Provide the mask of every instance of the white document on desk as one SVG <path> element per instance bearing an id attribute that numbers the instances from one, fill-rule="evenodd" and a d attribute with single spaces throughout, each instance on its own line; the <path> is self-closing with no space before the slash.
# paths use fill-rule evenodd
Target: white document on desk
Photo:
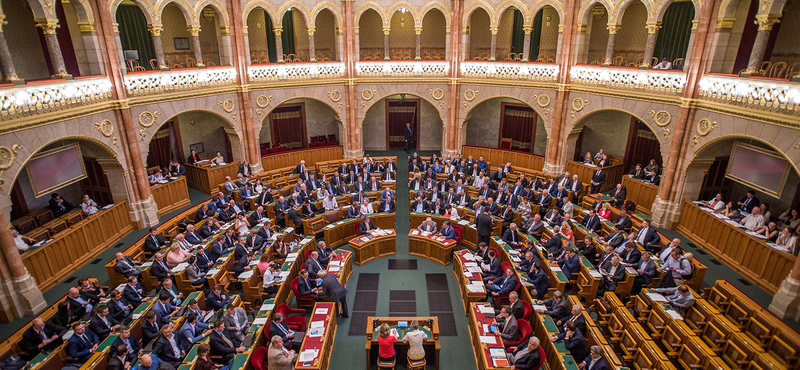
<path id="1" fill-rule="evenodd" d="M 309 349 L 301 352 L 298 361 L 301 362 L 309 362 L 314 360 L 317 356 L 319 350 L 317 349 Z"/>
<path id="2" fill-rule="evenodd" d="M 317 308 L 314 313 L 314 314 L 321 315 L 326 315 L 328 312 L 328 308 L 324 308 L 326 307 L 322 308 Z"/>
<path id="3" fill-rule="evenodd" d="M 268 319 L 268 317 L 259 317 L 255 318 L 252 324 L 253 325 L 264 325 L 267 323 Z"/>
<path id="4" fill-rule="evenodd" d="M 652 301 L 657 302 L 667 302 L 667 298 L 662 295 L 658 293 L 647 293 L 647 295 Z"/>
<path id="5" fill-rule="evenodd" d="M 491 344 L 495 344 L 497 343 L 496 336 L 480 336 L 480 342 L 482 343 Z"/>
<path id="6" fill-rule="evenodd" d="M 478 308 L 479 312 L 483 313 L 484 314 L 491 314 L 495 313 L 494 309 L 492 306 L 488 305 L 479 305 Z"/>

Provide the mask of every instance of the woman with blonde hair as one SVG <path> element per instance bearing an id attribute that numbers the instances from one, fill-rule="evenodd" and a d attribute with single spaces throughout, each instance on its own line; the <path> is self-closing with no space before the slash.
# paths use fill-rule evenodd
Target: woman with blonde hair
<path id="1" fill-rule="evenodd" d="M 609 221 L 611 212 L 611 207 L 609 203 L 608 202 L 604 202 L 601 209 L 598 213 L 598 215 L 602 218 Z"/>
<path id="2" fill-rule="evenodd" d="M 571 242 L 574 243 L 575 239 L 574 234 L 572 228 L 568 222 L 567 221 L 563 221 L 561 227 L 561 234 Z"/>
<path id="3" fill-rule="evenodd" d="M 192 254 L 181 249 L 177 243 L 171 246 L 167 255 L 165 259 L 166 263 L 169 268 L 173 268 L 187 260 Z"/>
<path id="4" fill-rule="evenodd" d="M 410 347 L 407 354 L 408 358 L 412 360 L 421 360 L 425 358 L 425 352 L 423 347 L 423 343 L 427 338 L 427 334 L 419 329 L 419 322 L 415 320 L 410 322 L 409 327 L 411 331 L 407 332 L 403 339 L 403 342 L 408 343 Z"/>
<path id="5" fill-rule="evenodd" d="M 394 348 L 394 344 L 396 343 L 397 339 L 391 332 L 388 324 L 384 323 L 379 327 L 379 334 L 378 338 L 379 348 L 379 360 L 382 362 L 393 362 L 396 358 L 396 352 Z"/>

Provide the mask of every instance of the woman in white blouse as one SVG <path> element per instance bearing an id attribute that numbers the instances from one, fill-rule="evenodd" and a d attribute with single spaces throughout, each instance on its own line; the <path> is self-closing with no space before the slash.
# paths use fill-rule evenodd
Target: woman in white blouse
<path id="1" fill-rule="evenodd" d="M 532 209 L 528 200 L 527 196 L 522 196 L 521 199 L 521 203 L 520 203 L 517 208 L 522 212 L 521 220 L 522 218 L 523 224 L 527 223 L 527 222 L 530 218 L 530 216 Z"/>
<path id="2" fill-rule="evenodd" d="M 214 157 L 211 161 L 212 164 L 219 165 L 224 165 L 226 164 L 224 160 L 224 159 L 219 151 L 217 151 L 216 154 L 215 159 Z"/>
<path id="3" fill-rule="evenodd" d="M 445 214 L 450 216 L 451 221 L 452 220 L 460 220 L 460 216 L 459 216 L 457 208 L 452 206 L 448 204 L 448 205 L 445 206 L 446 211 Z"/>
<path id="4" fill-rule="evenodd" d="M 248 219 L 245 217 L 244 213 L 240 213 L 237 217 L 237 219 L 235 223 L 235 229 L 240 235 L 244 234 L 248 232 L 251 226 Z"/>
<path id="5" fill-rule="evenodd" d="M 369 200 L 367 196 L 364 196 L 361 207 L 360 208 L 360 213 L 362 216 L 374 213 L 373 207 L 371 203 L 369 203 Z"/>
<path id="6" fill-rule="evenodd" d="M 409 327 L 412 331 L 407 332 L 402 341 L 409 344 L 409 349 L 407 354 L 409 359 L 414 360 L 422 360 L 425 356 L 425 352 L 423 347 L 423 343 L 427 338 L 427 334 L 419 329 L 419 323 L 415 320 L 410 323 Z"/>
<path id="7" fill-rule="evenodd" d="M 280 281 L 280 264 L 276 262 L 272 262 L 267 270 L 263 273 L 263 290 L 265 294 L 274 294 L 278 292 L 280 286 L 274 285 Z"/>
<path id="8" fill-rule="evenodd" d="M 795 236 L 795 229 L 791 227 L 786 227 L 780 234 L 777 239 L 776 244 L 781 248 L 790 253 L 794 254 L 796 246 L 797 240 L 797 236 Z"/>

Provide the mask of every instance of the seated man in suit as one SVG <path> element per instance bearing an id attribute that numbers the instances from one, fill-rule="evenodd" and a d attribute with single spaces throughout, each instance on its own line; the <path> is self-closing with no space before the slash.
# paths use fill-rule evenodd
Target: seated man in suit
<path id="1" fill-rule="evenodd" d="M 544 361 L 544 351 L 540 345 L 540 341 L 537 337 L 532 335 L 525 345 L 520 347 L 508 347 L 507 359 L 514 369 L 527 370 L 537 370 Z"/>
<path id="2" fill-rule="evenodd" d="M 158 235 L 158 230 L 154 227 L 149 228 L 149 234 L 145 240 L 143 248 L 146 256 L 152 255 L 160 251 L 166 244 L 170 244 L 164 238 Z"/>
<path id="3" fill-rule="evenodd" d="M 247 315 L 243 307 L 237 307 L 232 304 L 228 304 L 226 308 L 226 312 L 224 315 L 224 320 L 227 332 L 239 343 L 243 342 L 250 326 Z"/>
<path id="4" fill-rule="evenodd" d="M 223 288 L 222 285 L 216 285 L 209 294 L 206 300 L 205 308 L 209 310 L 217 310 L 222 309 L 226 305 L 229 298 L 227 294 L 223 292 Z"/>
<path id="5" fill-rule="evenodd" d="M 650 227 L 650 222 L 647 220 L 643 220 L 640 228 L 637 233 L 635 238 L 636 242 L 643 246 L 646 250 L 652 253 L 661 253 L 660 242 L 660 236 L 655 228 Z"/>
<path id="6" fill-rule="evenodd" d="M 527 282 L 533 285 L 530 290 L 531 296 L 535 297 L 540 300 L 542 300 L 548 292 L 550 287 L 549 279 L 543 270 L 539 261 L 535 261 L 532 265 L 531 269 L 528 274 Z"/>
<path id="7" fill-rule="evenodd" d="M 225 330 L 225 323 L 221 320 L 217 320 L 213 325 L 213 331 L 209 336 L 210 340 L 209 341 L 212 356 L 222 356 L 221 362 L 225 364 L 229 363 L 234 358 L 236 354 L 244 352 L 245 348 L 241 346 L 236 347 L 235 340 L 229 337 Z"/>
<path id="8" fill-rule="evenodd" d="M 587 355 L 588 350 L 585 339 L 581 332 L 577 330 L 575 322 L 569 321 L 563 326 L 567 329 L 563 332 L 550 338 L 552 342 L 563 341 L 573 358 L 578 362 L 582 362 Z"/>
<path id="9" fill-rule="evenodd" d="M 144 319 L 145 319 L 142 323 L 141 331 L 142 335 L 142 345 L 146 346 L 153 340 L 159 336 L 161 327 L 158 323 L 158 319 L 155 313 L 151 310 L 144 315 Z"/>
<path id="10" fill-rule="evenodd" d="M 581 370 L 610 370 L 607 362 L 603 355 L 602 347 L 595 345 L 591 347 L 589 354 L 584 360 L 584 361 L 578 364 L 578 368 Z"/>
<path id="11" fill-rule="evenodd" d="M 523 227 L 528 235 L 531 235 L 537 238 L 540 238 L 543 232 L 544 228 L 544 223 L 541 218 L 540 214 L 537 213 L 532 216 L 534 217 L 529 218 L 527 223 Z"/>
<path id="12" fill-rule="evenodd" d="M 109 300 L 107 303 L 110 317 L 119 322 L 124 321 L 132 312 L 134 308 L 123 296 L 123 294 L 118 291 L 114 290 L 109 293 Z"/>
<path id="13" fill-rule="evenodd" d="M 519 333 L 517 319 L 512 315 L 508 306 L 502 306 L 500 316 L 496 317 L 492 324 L 497 326 L 498 330 L 493 333 L 500 337 L 504 342 L 513 341 L 517 341 Z"/>
<path id="14" fill-rule="evenodd" d="M 173 325 L 164 325 L 161 329 L 161 336 L 157 339 L 153 348 L 152 354 L 155 354 L 160 359 L 176 368 L 178 368 L 186 354 L 185 350 L 181 349 L 176 335 L 173 334 Z"/>
<path id="15" fill-rule="evenodd" d="M 509 267 L 506 270 L 504 275 L 493 280 L 485 286 L 487 293 L 486 298 L 487 302 L 490 297 L 497 297 L 511 292 L 515 289 L 518 282 L 513 268 Z M 495 302 L 495 306 L 497 305 Z"/>
<path id="16" fill-rule="evenodd" d="M 159 282 L 163 282 L 163 281 L 171 276 L 171 269 L 167 266 L 161 253 L 155 253 L 154 257 L 154 261 L 150 268 L 150 275 L 156 277 Z"/>
<path id="17" fill-rule="evenodd" d="M 582 224 L 590 231 L 595 232 L 600 229 L 601 223 L 600 217 L 596 215 L 594 209 L 589 209 L 589 214 L 584 217 Z"/>
<path id="18" fill-rule="evenodd" d="M 89 329 L 98 336 L 99 340 L 102 341 L 113 331 L 117 330 L 121 325 L 113 318 L 109 314 L 109 309 L 106 305 L 102 304 L 97 306 L 95 315 L 90 319 Z"/>
<path id="19" fill-rule="evenodd" d="M 136 363 L 138 357 L 128 352 L 128 346 L 124 344 L 119 345 L 115 346 L 112 345 L 110 349 L 110 355 L 107 366 L 106 370 L 123 370 L 130 369 L 132 363 Z"/>
<path id="20" fill-rule="evenodd" d="M 620 230 L 625 230 L 623 231 L 629 232 L 632 225 L 630 216 L 628 215 L 627 211 L 623 208 L 624 209 L 620 209 L 620 214 L 615 223 L 615 225 L 619 225 L 620 226 Z"/>
<path id="21" fill-rule="evenodd" d="M 302 332 L 296 332 L 290 329 L 288 325 L 284 320 L 284 316 L 280 313 L 276 313 L 273 315 L 273 319 L 268 329 L 269 337 L 278 336 L 284 341 L 286 347 L 299 349 L 301 346 L 306 333 Z"/>
<path id="22" fill-rule="evenodd" d="M 316 250 L 311 252 L 310 257 L 306 262 L 305 265 L 310 277 L 313 279 L 317 279 L 317 272 L 325 269 L 319 260 L 319 254 Z"/>
<path id="23" fill-rule="evenodd" d="M 198 244 L 202 243 L 204 238 L 198 233 L 193 224 L 186 225 L 186 231 L 184 235 L 184 240 L 191 245 L 195 246 Z"/>
<path id="24" fill-rule="evenodd" d="M 488 283 L 492 278 L 496 278 L 502 276 L 503 274 L 500 261 L 496 256 L 494 250 L 489 250 L 488 254 L 490 261 L 488 267 L 483 267 L 483 272 L 481 273 L 484 283 Z"/>
<path id="25" fill-rule="evenodd" d="M 346 218 L 352 219 L 361 217 L 360 216 L 360 206 L 359 202 L 353 202 L 352 206 L 347 209 L 347 213 Z"/>
<path id="26" fill-rule="evenodd" d="M 372 230 L 378 229 L 370 219 L 368 215 L 365 215 L 363 220 L 360 224 L 359 229 L 359 234 L 361 235 L 365 235 L 369 234 Z"/>
<path id="27" fill-rule="evenodd" d="M 244 256 L 239 259 L 236 263 L 234 267 L 233 274 L 234 278 L 238 278 L 241 274 L 249 268 L 249 263 L 253 260 L 254 256 L 254 252 L 249 252 Z"/>
<path id="28" fill-rule="evenodd" d="M 651 283 L 657 272 L 657 268 L 654 261 L 651 258 L 650 252 L 646 252 L 641 255 L 641 261 L 633 266 L 636 270 L 638 274 L 634 280 L 631 292 L 632 295 L 637 295 L 641 291 L 642 287 L 647 286 Z"/>
<path id="29" fill-rule="evenodd" d="M 620 183 L 618 183 L 615 190 L 611 193 L 608 195 L 613 198 L 612 202 L 618 207 L 622 205 L 625 201 L 626 197 L 626 187 L 624 186 Z"/>
<path id="30" fill-rule="evenodd" d="M 521 244 L 521 239 L 517 233 L 517 224 L 512 222 L 509 226 L 507 230 L 503 233 L 502 240 L 506 243 L 510 245 L 515 249 L 519 248 Z"/>
<path id="31" fill-rule="evenodd" d="M 577 304 L 571 307 L 570 314 L 562 319 L 556 322 L 559 331 L 563 333 L 567 330 L 566 325 L 567 323 L 572 322 L 575 324 L 575 328 L 582 334 L 586 332 L 587 328 L 585 319 L 582 313 L 582 306 Z"/>
<path id="32" fill-rule="evenodd" d="M 335 258 L 337 255 L 335 251 L 331 248 L 326 245 L 325 241 L 318 241 L 316 252 L 318 253 L 318 257 L 317 261 L 326 268 L 331 258 Z"/>
<path id="33" fill-rule="evenodd" d="M 642 179 L 646 176 L 646 174 L 641 165 L 641 164 L 637 163 L 634 169 L 629 172 L 627 176 L 630 178 L 641 180 Z"/>
<path id="34" fill-rule="evenodd" d="M 449 221 L 444 221 L 440 231 L 439 234 L 443 236 L 448 239 L 455 240 L 458 238 L 455 229 L 451 226 Z"/>
<path id="35" fill-rule="evenodd" d="M 429 217 L 427 217 L 426 220 L 421 223 L 416 229 L 423 232 L 436 233 L 437 229 L 437 226 L 435 222 Z"/>
<path id="36" fill-rule="evenodd" d="M 530 272 L 533 266 L 533 263 L 539 261 L 539 258 L 535 251 L 536 250 L 528 250 L 524 253 L 524 257 L 519 263 L 515 263 L 513 266 L 522 272 L 526 273 Z"/>
<path id="37" fill-rule="evenodd" d="M 310 279 L 308 269 L 303 269 L 305 270 L 300 270 L 300 276 L 298 276 L 297 288 L 300 295 L 305 296 L 314 295 L 313 289 L 317 286 L 314 280 Z"/>
<path id="38" fill-rule="evenodd" d="M 153 312 L 155 312 L 158 317 L 159 326 L 160 325 L 168 324 L 173 315 L 177 313 L 180 308 L 175 306 L 171 303 L 173 296 L 167 292 L 162 291 L 158 298 L 158 302 L 155 303 L 152 308 Z"/>
<path id="39" fill-rule="evenodd" d="M 20 348 L 28 354 L 24 357 L 29 360 L 35 357 L 42 351 L 50 351 L 61 345 L 63 341 L 60 336 L 66 330 L 49 322 L 45 322 L 40 318 L 36 317 L 32 322 L 32 324 L 23 334 L 20 343 Z"/>
<path id="40" fill-rule="evenodd" d="M 557 225 L 561 225 L 562 221 L 562 217 L 558 210 L 559 209 L 554 208 L 550 209 L 544 217 L 544 222 L 546 222 L 552 227 L 556 226 Z"/>
<path id="41" fill-rule="evenodd" d="M 127 353 L 136 357 L 140 356 L 142 352 L 143 348 L 141 344 L 137 338 L 132 334 L 130 328 L 127 326 L 121 326 L 119 329 L 119 335 L 114 341 L 111 346 L 112 352 L 116 349 L 121 345 L 125 345 Z"/>
<path id="42" fill-rule="evenodd" d="M 642 255 L 637 246 L 633 243 L 627 242 L 629 243 L 625 243 L 625 250 L 619 256 L 621 260 L 621 264 L 627 267 L 631 267 L 639 263 L 641 259 Z"/>
<path id="43" fill-rule="evenodd" d="M 624 281 L 626 275 L 625 268 L 620 262 L 619 256 L 612 256 L 610 266 L 606 265 L 611 268 L 608 270 L 603 269 L 600 271 L 603 277 L 600 282 L 600 287 L 598 291 L 598 298 L 606 291 L 615 291 L 619 282 Z"/>
<path id="44" fill-rule="evenodd" d="M 748 190 L 746 194 L 737 204 L 737 208 L 742 211 L 746 213 L 752 213 L 753 208 L 760 205 L 760 201 L 755 195 L 755 190 Z"/>
<path id="45" fill-rule="evenodd" d="M 561 252 L 562 241 L 561 226 L 553 226 L 553 235 L 543 246 L 548 255 L 553 255 L 557 256 Z"/>
<path id="46" fill-rule="evenodd" d="M 137 307 L 143 302 L 149 301 L 150 299 L 146 294 L 143 289 L 136 276 L 132 276 L 128 278 L 128 282 L 123 289 L 122 295 L 125 300 L 130 303 L 133 307 Z"/>
<path id="47" fill-rule="evenodd" d="M 129 257 L 120 252 L 115 254 L 116 261 L 115 264 L 115 271 L 126 278 L 133 276 L 140 276 L 140 272 L 137 267 L 142 264 L 133 260 Z"/>
<path id="48" fill-rule="evenodd" d="M 90 330 L 84 327 L 83 323 L 77 322 L 72 325 L 73 333 L 68 342 L 68 354 L 72 357 L 76 359 L 81 363 L 85 363 L 93 354 L 93 352 L 98 346 L 100 342 L 97 336 Z"/>
<path id="49" fill-rule="evenodd" d="M 561 268 L 568 280 L 572 280 L 576 279 L 578 274 L 580 270 L 580 264 L 579 259 L 576 253 L 574 248 L 567 249 L 565 257 L 559 260 L 558 259 L 558 264 Z"/>
<path id="50" fill-rule="evenodd" d="M 429 204 L 425 201 L 423 199 L 421 195 L 417 195 L 415 201 L 411 206 L 410 210 L 411 212 L 426 213 L 430 212 L 430 208 Z"/>
<path id="51" fill-rule="evenodd" d="M 547 314 L 557 321 L 562 319 L 568 316 L 570 311 L 570 304 L 560 291 L 554 291 L 552 297 L 543 301 L 541 300 L 537 301 L 537 305 L 544 305 L 546 309 L 536 309 L 536 312 Z"/>

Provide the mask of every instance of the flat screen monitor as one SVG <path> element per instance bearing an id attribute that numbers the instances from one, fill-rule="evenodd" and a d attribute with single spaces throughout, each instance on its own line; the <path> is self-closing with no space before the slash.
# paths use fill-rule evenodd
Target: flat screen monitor
<path id="1" fill-rule="evenodd" d="M 60 147 L 36 155 L 26 164 L 26 171 L 30 181 L 34 195 L 39 197 L 79 181 L 87 177 L 81 152 L 78 144 L 74 143 Z"/>
<path id="2" fill-rule="evenodd" d="M 780 198 L 790 170 L 788 160 L 780 154 L 770 150 L 743 143 L 736 142 L 733 147 L 726 174 L 727 177 L 733 180 L 750 186 L 759 191 L 775 197 Z"/>

